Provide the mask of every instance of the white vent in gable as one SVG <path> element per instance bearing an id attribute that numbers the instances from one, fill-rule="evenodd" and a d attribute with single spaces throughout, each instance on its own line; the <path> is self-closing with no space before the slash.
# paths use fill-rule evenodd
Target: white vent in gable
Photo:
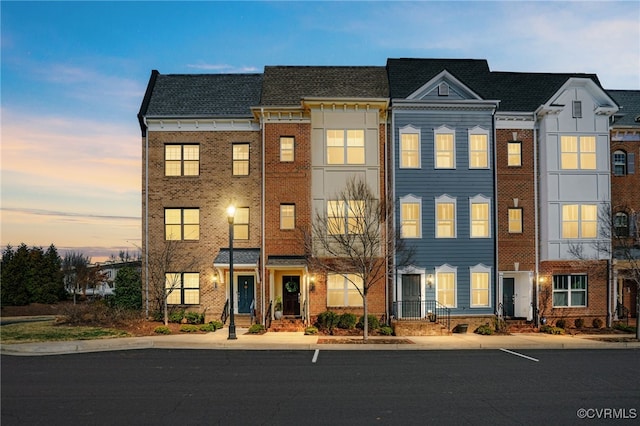
<path id="1" fill-rule="evenodd" d="M 449 85 L 445 82 L 443 82 L 438 85 L 438 96 L 449 96 Z"/>

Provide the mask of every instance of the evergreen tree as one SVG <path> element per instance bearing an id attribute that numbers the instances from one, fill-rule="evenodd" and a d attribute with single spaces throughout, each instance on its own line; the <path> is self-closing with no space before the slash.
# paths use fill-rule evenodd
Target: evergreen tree
<path id="1" fill-rule="evenodd" d="M 136 268 L 127 266 L 120 269 L 117 274 L 114 282 L 115 286 L 115 305 L 121 308 L 132 310 L 140 310 L 142 307 L 142 287 L 140 274 Z"/>

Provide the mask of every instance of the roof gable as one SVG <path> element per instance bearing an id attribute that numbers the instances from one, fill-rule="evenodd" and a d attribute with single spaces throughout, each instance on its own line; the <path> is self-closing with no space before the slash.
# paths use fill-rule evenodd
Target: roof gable
<path id="1" fill-rule="evenodd" d="M 640 90 L 609 90 L 608 93 L 620 107 L 614 117 L 614 121 L 611 127 L 640 127 Z"/>
<path id="2" fill-rule="evenodd" d="M 407 97 L 408 100 L 467 100 L 472 99 L 477 100 L 481 100 L 480 96 L 473 91 L 448 72 L 444 70 Z"/>
<path id="3" fill-rule="evenodd" d="M 563 85 L 543 104 L 540 107 L 541 110 L 550 110 L 559 107 L 564 107 L 567 103 L 567 93 L 575 89 L 582 89 L 590 95 L 593 101 L 596 113 L 601 114 L 612 114 L 618 109 L 616 104 L 610 96 L 590 78 L 583 78 L 571 77 L 565 81 Z"/>

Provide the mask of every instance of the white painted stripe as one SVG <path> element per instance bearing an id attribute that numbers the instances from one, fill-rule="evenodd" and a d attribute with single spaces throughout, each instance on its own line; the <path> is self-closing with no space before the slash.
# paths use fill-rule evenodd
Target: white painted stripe
<path id="1" fill-rule="evenodd" d="M 316 349 L 314 353 L 314 355 L 312 359 L 312 363 L 316 363 L 319 353 L 319 349 Z"/>
<path id="2" fill-rule="evenodd" d="M 539 362 L 539 360 L 535 358 L 531 357 L 515 352 L 511 351 L 506 349 L 500 348 L 501 351 L 509 353 L 535 362 Z"/>

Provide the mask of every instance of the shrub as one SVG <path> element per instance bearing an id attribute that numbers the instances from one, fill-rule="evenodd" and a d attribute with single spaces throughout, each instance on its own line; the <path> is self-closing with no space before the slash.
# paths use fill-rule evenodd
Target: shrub
<path id="1" fill-rule="evenodd" d="M 630 333 L 634 333 L 636 332 L 636 328 L 632 326 L 621 323 L 618 323 L 614 325 L 614 327 L 615 329 Z"/>
<path id="2" fill-rule="evenodd" d="M 189 311 L 191 312 L 187 312 L 184 314 L 184 318 L 186 319 L 188 324 L 200 324 L 204 323 L 204 314 L 202 314 L 195 312 Z"/>
<path id="3" fill-rule="evenodd" d="M 210 322 L 211 323 L 204 324 L 200 324 L 198 327 L 200 331 L 207 332 L 214 332 L 216 331 L 216 327 Z"/>
<path id="4" fill-rule="evenodd" d="M 566 328 L 566 321 L 564 319 L 560 319 L 556 321 L 556 327 L 564 329 Z"/>
<path id="5" fill-rule="evenodd" d="M 393 335 L 393 330 L 391 327 L 387 326 L 381 326 L 378 331 L 383 335 L 389 336 Z"/>
<path id="6" fill-rule="evenodd" d="M 223 327 L 223 323 L 220 321 L 214 320 L 207 323 L 214 329 L 211 331 L 215 331 L 218 329 L 224 328 Z"/>
<path id="7" fill-rule="evenodd" d="M 248 330 L 248 333 L 253 334 L 259 334 L 265 331 L 265 327 L 261 324 L 254 324 L 250 326 Z"/>
<path id="8" fill-rule="evenodd" d="M 487 323 L 488 324 L 481 325 L 474 330 L 474 333 L 482 335 L 492 335 L 494 331 L 491 326 Z"/>
<path id="9" fill-rule="evenodd" d="M 550 334 L 557 335 L 564 334 L 564 329 L 559 327 L 556 327 L 548 325 L 544 325 L 540 327 L 540 332 Z"/>
<path id="10" fill-rule="evenodd" d="M 335 312 L 331 311 L 327 311 L 320 313 L 317 317 L 316 325 L 320 329 L 327 330 L 331 333 L 338 323 L 339 317 Z"/>
<path id="11" fill-rule="evenodd" d="M 584 328 L 584 323 L 585 325 L 584 319 L 580 318 L 576 318 L 574 322 L 575 327 L 578 328 Z"/>
<path id="12" fill-rule="evenodd" d="M 142 286 L 140 273 L 133 267 L 127 266 L 118 271 L 114 281 L 115 287 L 113 299 L 113 303 L 117 306 L 125 309 L 134 310 L 138 310 L 142 308 Z"/>
<path id="13" fill-rule="evenodd" d="M 598 328 L 596 329 L 602 328 L 604 324 L 602 319 L 598 318 L 594 318 L 592 323 L 593 327 L 594 328 Z"/>
<path id="14" fill-rule="evenodd" d="M 342 313 L 344 314 L 340 315 L 338 320 L 337 327 L 343 329 L 351 329 L 355 328 L 357 320 L 357 316 L 355 314 L 351 313 Z"/>
<path id="15" fill-rule="evenodd" d="M 200 331 L 198 326 L 193 324 L 183 324 L 180 328 L 180 332 L 191 333 Z"/>
<path id="16" fill-rule="evenodd" d="M 374 330 L 379 328 L 380 326 L 379 320 L 376 316 L 372 314 L 368 314 L 367 316 L 368 322 L 368 329 L 370 330 Z M 364 316 L 361 316 L 357 325 L 358 328 L 364 328 Z"/>
<path id="17" fill-rule="evenodd" d="M 306 335 L 314 335 L 318 333 L 318 328 L 313 326 L 308 326 L 310 327 L 305 328 L 304 333 Z"/>
<path id="18" fill-rule="evenodd" d="M 186 311 L 182 310 L 176 310 L 178 311 L 171 312 L 169 315 L 169 322 L 176 323 L 180 323 L 184 317 Z"/>
<path id="19" fill-rule="evenodd" d="M 171 334 L 171 330 L 166 326 L 159 326 L 154 329 L 154 333 L 159 334 L 164 334 L 166 335 Z"/>

